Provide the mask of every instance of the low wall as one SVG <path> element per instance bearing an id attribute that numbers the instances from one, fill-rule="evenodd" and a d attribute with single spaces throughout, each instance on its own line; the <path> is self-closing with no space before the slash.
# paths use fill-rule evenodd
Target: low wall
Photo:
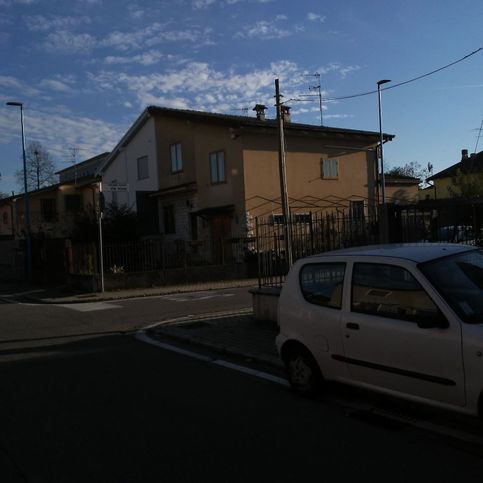
<path id="1" fill-rule="evenodd" d="M 281 288 L 277 287 L 260 287 L 262 288 L 251 289 L 254 317 L 258 321 L 268 321 L 278 323 L 278 304 Z"/>

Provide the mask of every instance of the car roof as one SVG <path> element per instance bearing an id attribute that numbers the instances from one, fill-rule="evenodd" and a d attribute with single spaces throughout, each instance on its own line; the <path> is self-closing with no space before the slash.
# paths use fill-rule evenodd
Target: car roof
<path id="1" fill-rule="evenodd" d="M 336 250 L 322 253 L 318 255 L 314 255 L 307 258 L 343 256 L 371 257 L 378 256 L 376 257 L 398 258 L 412 261 L 419 263 L 459 253 L 475 250 L 476 247 L 462 244 L 442 243 L 403 243 L 401 244 L 385 244 L 362 246 Z"/>

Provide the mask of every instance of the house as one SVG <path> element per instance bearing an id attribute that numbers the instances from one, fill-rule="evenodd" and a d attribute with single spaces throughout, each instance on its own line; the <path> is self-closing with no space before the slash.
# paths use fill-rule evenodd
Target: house
<path id="1" fill-rule="evenodd" d="M 385 174 L 385 190 L 386 198 L 389 203 L 394 203 L 400 205 L 404 205 L 417 203 L 419 200 L 419 188 L 420 180 L 421 179 L 405 175 Z"/>
<path id="2" fill-rule="evenodd" d="M 59 183 L 29 192 L 29 202 L 30 226 L 32 235 L 53 238 L 59 238 L 68 237 L 72 232 L 79 216 L 85 213 L 93 213 L 98 197 L 98 186 L 100 180 L 96 179 L 95 174 L 101 162 L 106 159 L 108 153 L 104 153 L 64 169 L 56 173 L 59 177 Z M 23 193 L 0 200 L 0 239 L 20 239 L 25 237 L 25 198 Z"/>
<path id="3" fill-rule="evenodd" d="M 265 118 L 265 106 L 256 105 L 256 118 L 150 106 L 145 109 L 116 146 L 99 169 L 103 181 L 106 203 L 125 204 L 135 210 L 142 217 L 145 235 L 162 235 L 165 240 L 215 240 L 252 235 L 257 217 L 272 216 L 274 220 L 281 216 L 278 146 L 279 142 L 277 121 Z M 316 126 L 290 122 L 289 108 L 285 108 L 286 179 L 291 212 L 303 219 L 307 213 L 346 208 L 359 216 L 375 209 L 377 176 L 376 147 L 379 142 L 379 133 L 366 131 Z M 393 140 L 393 135 L 383 134 L 386 141 Z"/>
<path id="4" fill-rule="evenodd" d="M 463 149 L 461 153 L 461 160 L 457 163 L 428 178 L 428 181 L 433 183 L 431 190 L 426 192 L 425 198 L 438 200 L 458 197 L 469 198 L 481 197 L 483 194 L 483 151 L 469 155 L 467 149 Z"/>

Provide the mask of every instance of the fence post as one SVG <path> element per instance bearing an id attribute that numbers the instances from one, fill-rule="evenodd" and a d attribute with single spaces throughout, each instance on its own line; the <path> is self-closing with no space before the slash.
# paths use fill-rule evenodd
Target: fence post
<path id="1" fill-rule="evenodd" d="M 258 271 L 257 269 L 258 275 L 258 285 L 260 289 L 261 287 L 261 260 L 260 245 L 260 241 L 259 224 L 258 217 L 255 218 L 256 234 L 256 243 L 257 259 L 257 263 Z"/>

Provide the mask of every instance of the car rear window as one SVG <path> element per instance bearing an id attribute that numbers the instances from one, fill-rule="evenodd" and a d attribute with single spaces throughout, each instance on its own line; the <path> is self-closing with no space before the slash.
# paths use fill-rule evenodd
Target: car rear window
<path id="1" fill-rule="evenodd" d="M 346 265 L 345 263 L 315 263 L 302 266 L 300 273 L 300 285 L 304 298 L 310 303 L 331 308 L 340 309 L 342 304 L 342 288 Z"/>

